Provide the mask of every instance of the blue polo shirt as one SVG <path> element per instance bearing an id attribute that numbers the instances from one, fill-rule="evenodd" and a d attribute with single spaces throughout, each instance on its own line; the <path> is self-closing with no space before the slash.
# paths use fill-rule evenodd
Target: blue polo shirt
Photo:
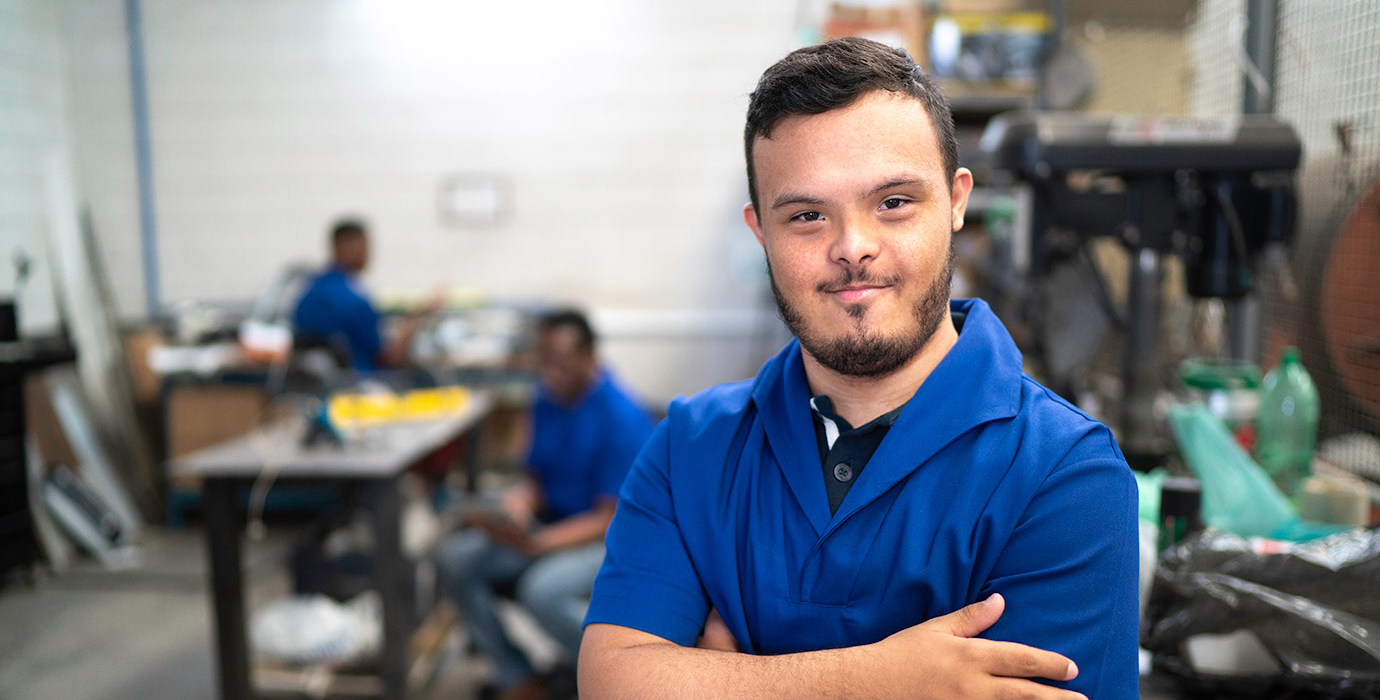
<path id="1" fill-rule="evenodd" d="M 963 320 L 957 343 L 910 399 L 834 513 L 830 514 L 799 345 L 793 340 L 749 382 L 721 386 L 673 402 L 625 481 L 586 621 L 636 628 L 682 645 L 693 645 L 711 606 L 717 608 L 743 652 L 773 654 L 863 645 L 1001 592 L 1008 602 L 1003 617 L 981 636 L 1018 642 L 1064 654 L 1079 664 L 1079 678 L 1061 685 L 1101 700 L 1137 697 L 1137 502 L 1135 482 L 1109 430 L 1022 373 L 1019 350 L 984 301 L 956 299 L 950 309 Z"/>
<path id="2" fill-rule="evenodd" d="M 297 304 L 292 318 L 296 334 L 316 336 L 338 342 L 342 340 L 349 345 L 352 369 L 363 372 L 372 371 L 376 366 L 376 358 L 382 346 L 379 328 L 379 317 L 366 293 L 353 274 L 339 267 L 332 267 L 317 276 L 310 282 Z"/>
<path id="3" fill-rule="evenodd" d="M 604 370 L 579 401 L 569 407 L 558 404 L 543 389 L 533 406 L 533 432 L 528 464 L 545 497 L 543 519 L 549 522 L 590 510 L 601 496 L 615 501 L 626 474 L 652 430 L 653 424 L 641 405 Z"/>

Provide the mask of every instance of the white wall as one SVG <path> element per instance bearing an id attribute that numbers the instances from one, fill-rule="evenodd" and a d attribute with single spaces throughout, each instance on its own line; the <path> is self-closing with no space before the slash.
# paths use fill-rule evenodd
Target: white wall
<path id="1" fill-rule="evenodd" d="M 40 0 L 0 0 L 0 297 L 14 297 L 18 288 L 13 257 L 21 250 L 32 259 L 32 273 L 21 295 L 19 312 L 22 334 L 45 333 L 54 330 L 58 319 L 47 255 L 41 172 L 44 158 L 56 149 L 65 148 L 69 142 L 65 43 L 59 6 Z"/>
<path id="2" fill-rule="evenodd" d="M 146 317 L 143 293 L 137 176 L 124 3 L 120 0 L 76 1 L 52 4 L 64 7 L 64 24 L 69 58 L 70 116 L 78 194 L 89 209 L 97 247 L 114 289 L 117 307 L 125 318 L 142 319 Z"/>
<path id="3" fill-rule="evenodd" d="M 162 300 L 250 298 L 288 261 L 322 260 L 327 225 L 342 212 L 364 215 L 375 227 L 375 259 L 367 279 L 377 291 L 425 291 L 441 283 L 482 290 L 497 298 L 550 298 L 612 311 L 691 313 L 727 311 L 722 330 L 766 299 L 759 251 L 738 216 L 745 197 L 740 135 L 747 96 L 761 70 L 793 47 L 795 2 L 595 0 L 587 2 L 468 3 L 412 0 L 143 0 Z M 121 2 L 109 1 L 71 11 L 72 73 L 79 166 L 122 313 L 135 318 L 145 311 Z M 756 338 L 723 330 L 710 353 L 688 353 L 677 334 L 609 334 L 611 359 L 644 367 L 629 372 L 632 384 L 658 399 L 742 375 L 761 360 Z M 485 230 L 448 229 L 438 218 L 437 186 L 449 173 L 495 172 L 514 183 L 514 211 L 504 226 Z"/>

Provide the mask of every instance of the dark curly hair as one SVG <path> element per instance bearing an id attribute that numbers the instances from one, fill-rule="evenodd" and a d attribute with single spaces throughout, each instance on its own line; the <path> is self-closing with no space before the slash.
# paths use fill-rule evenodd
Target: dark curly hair
<path id="1" fill-rule="evenodd" d="M 757 137 L 769 138 L 775 125 L 789 115 L 818 114 L 849 105 L 864 94 L 877 90 L 902 93 L 919 101 L 925 109 L 933 126 L 949 183 L 958 168 L 958 146 L 949 103 L 919 65 L 905 52 L 868 39 L 847 37 L 793 51 L 764 72 L 750 97 L 744 139 L 749 192 L 754 209 L 758 206 L 753 157 L 754 143 Z"/>

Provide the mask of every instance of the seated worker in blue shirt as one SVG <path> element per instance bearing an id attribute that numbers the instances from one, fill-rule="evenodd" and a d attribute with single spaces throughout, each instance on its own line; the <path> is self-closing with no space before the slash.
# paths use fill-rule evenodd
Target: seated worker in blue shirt
<path id="1" fill-rule="evenodd" d="M 766 71 L 751 96 L 745 138 L 750 195 L 744 219 L 763 247 L 777 305 L 795 337 L 754 379 L 674 401 L 625 480 L 588 612 L 579 668 L 581 698 L 792 698 L 833 697 L 1119 699 L 1137 697 L 1137 505 L 1134 479 L 1108 430 L 1025 375 L 1016 345 L 984 302 L 949 299 L 953 232 L 962 226 L 973 177 L 958 165 L 953 122 L 946 99 L 906 53 L 863 39 L 842 39 L 794 52 Z"/>
<path id="2" fill-rule="evenodd" d="M 425 316 L 435 311 L 441 302 L 438 296 L 422 312 L 410 315 L 402 321 L 390 342 L 385 347 L 379 328 L 379 316 L 358 277 L 368 265 L 370 254 L 368 233 L 364 223 L 353 220 L 341 220 L 331 230 L 331 262 L 329 267 L 309 282 L 296 306 L 293 317 L 294 333 L 300 338 L 307 337 L 348 347 L 351 368 L 360 372 L 368 372 L 383 367 L 400 367 L 406 364 L 408 349 Z"/>
<path id="3" fill-rule="evenodd" d="M 603 539 L 614 510 L 618 490 L 632 462 L 652 430 L 652 422 L 642 408 L 597 361 L 594 333 L 584 316 L 571 310 L 547 315 L 540 323 L 537 348 L 541 390 L 532 410 L 532 439 L 527 480 L 503 493 L 501 514 L 469 518 L 472 528 L 444 542 L 438 554 L 438 569 L 446 589 L 456 602 L 472 643 L 496 663 L 497 685 L 506 699 L 544 698 L 544 690 L 526 655 L 511 642 L 496 616 L 494 584 L 516 581 L 517 600 L 567 652 L 573 664 L 580 644 L 582 624 L 594 579 L 604 555 Z"/>

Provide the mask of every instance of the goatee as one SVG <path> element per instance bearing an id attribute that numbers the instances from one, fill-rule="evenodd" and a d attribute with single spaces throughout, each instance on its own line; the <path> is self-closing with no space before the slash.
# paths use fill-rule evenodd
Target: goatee
<path id="1" fill-rule="evenodd" d="M 887 335 L 863 325 L 868 306 L 861 304 L 850 305 L 846 311 L 855 320 L 854 329 L 838 337 L 826 337 L 809 327 L 803 316 L 782 294 L 775 280 L 768 256 L 767 271 L 780 317 L 799 340 L 803 348 L 825 367 L 842 375 L 861 378 L 875 378 L 891 374 L 920 352 L 934 334 L 945 315 L 949 313 L 949 300 L 954 252 L 952 236 L 945 266 L 913 308 L 914 328 Z M 852 268 L 838 279 L 820 285 L 821 290 L 839 288 L 853 284 L 893 285 L 900 279 L 883 279 L 869 276 L 867 268 Z"/>

